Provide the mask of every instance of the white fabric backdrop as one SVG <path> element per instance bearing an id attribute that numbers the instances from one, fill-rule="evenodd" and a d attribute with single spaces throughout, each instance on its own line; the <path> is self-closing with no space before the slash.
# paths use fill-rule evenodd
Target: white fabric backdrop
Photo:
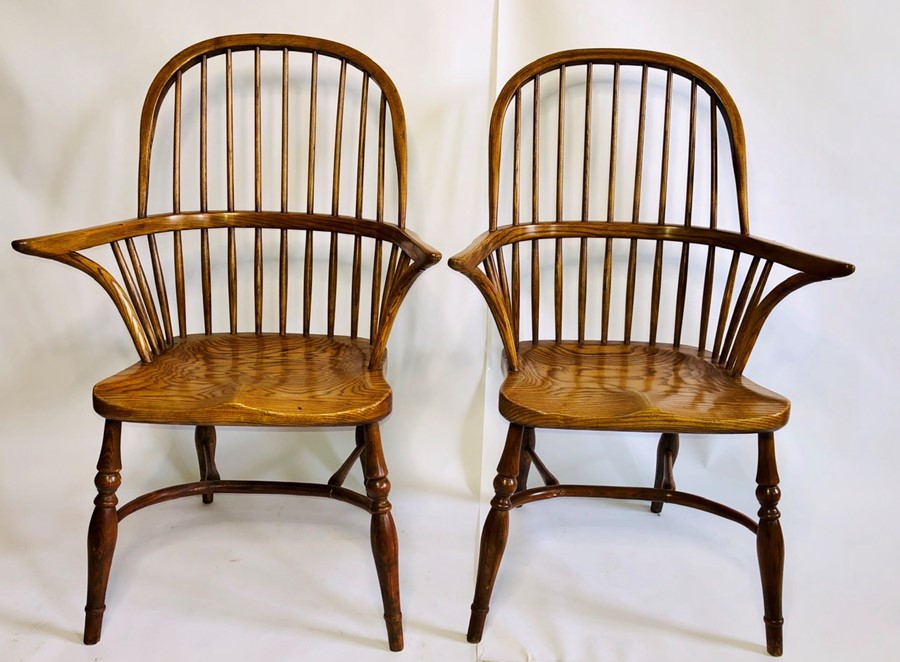
<path id="1" fill-rule="evenodd" d="M 786 651 L 794 660 L 890 659 L 900 642 L 900 534 L 892 513 L 900 416 L 896 407 L 900 353 L 892 340 L 897 314 L 894 205 L 900 90 L 894 82 L 900 47 L 893 32 L 900 12 L 879 2 L 611 2 L 516 0 L 439 2 L 179 2 L 88 2 L 3 2 L 0 42 L 0 242 L 134 216 L 139 107 L 152 76 L 174 52 L 205 37 L 236 32 L 292 32 L 340 40 L 372 56 L 393 78 L 405 103 L 410 139 L 409 225 L 449 258 L 486 226 L 486 133 L 492 97 L 510 74 L 539 55 L 566 48 L 600 46 L 638 47 L 671 52 L 706 66 L 726 84 L 742 110 L 749 147 L 751 227 L 758 235 L 856 263 L 859 272 L 848 279 L 809 287 L 786 301 L 767 325 L 746 374 L 793 399 L 792 421 L 778 437 L 786 543 Z M 133 350 L 114 309 L 96 285 L 68 268 L 0 251 L 0 444 L 0 656 L 4 659 L 274 659 L 557 660 L 760 659 L 764 632 L 752 540 L 728 523 L 671 507 L 652 520 L 637 507 L 566 501 L 517 510 L 483 645 L 464 643 L 480 520 L 505 428 L 496 411 L 497 358 L 495 337 L 476 289 L 443 263 L 421 277 L 401 312 L 390 345 L 395 408 L 384 428 L 400 537 L 407 649 L 398 656 L 387 654 L 364 517 L 342 506 L 284 499 L 217 499 L 214 513 L 188 501 L 161 506 L 128 520 L 121 529 L 103 641 L 91 650 L 78 644 L 84 579 L 84 533 L 91 507 L 94 466 L 102 424 L 90 407 L 90 385 L 133 360 Z M 219 466 L 235 475 L 314 478 L 340 455 L 337 432 L 296 448 L 288 435 L 222 433 Z M 650 480 L 654 441 L 558 434 L 545 453 L 562 476 L 618 482 Z M 754 442 L 697 439 L 681 449 L 679 484 L 753 512 Z M 191 477 L 195 462 L 190 432 L 125 426 L 123 493 L 132 494 Z"/>

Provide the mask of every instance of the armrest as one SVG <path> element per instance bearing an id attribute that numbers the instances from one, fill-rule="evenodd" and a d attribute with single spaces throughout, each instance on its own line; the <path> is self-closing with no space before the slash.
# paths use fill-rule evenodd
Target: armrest
<path id="1" fill-rule="evenodd" d="M 550 238 L 614 238 L 679 241 L 734 249 L 760 258 L 774 261 L 787 267 L 825 279 L 847 276 L 854 272 L 855 267 L 851 264 L 800 251 L 781 244 L 753 236 L 722 230 L 694 227 L 624 222 L 599 222 L 567 221 L 501 227 L 496 230 L 482 233 L 464 250 L 449 260 L 450 267 L 463 272 L 475 268 L 494 251 L 504 245 L 535 239 Z"/>
<path id="2" fill-rule="evenodd" d="M 296 213 L 234 211 L 230 212 L 183 213 L 131 219 L 72 231 L 13 241 L 12 246 L 17 252 L 42 257 L 49 258 L 131 238 L 168 231 L 233 227 L 318 230 L 383 239 L 397 245 L 415 261 L 426 268 L 440 260 L 440 253 L 422 241 L 415 233 L 391 224 L 363 221 L 350 217 Z"/>
<path id="3" fill-rule="evenodd" d="M 441 253 L 431 246 L 423 241 L 417 234 L 405 228 L 399 230 L 403 237 L 399 244 L 406 254 L 410 256 L 418 266 L 419 271 L 423 271 L 438 263 L 442 257 Z"/>
<path id="4" fill-rule="evenodd" d="M 138 237 L 176 231 L 224 228 L 242 228 L 288 230 L 305 230 L 370 238 L 390 244 L 390 255 L 384 284 L 381 320 L 373 341 L 372 361 L 375 365 L 381 360 L 388 333 L 401 302 L 419 274 L 440 260 L 440 253 L 420 239 L 415 233 L 391 224 L 340 216 L 294 213 L 237 211 L 231 212 L 185 213 L 138 218 L 89 228 L 14 241 L 11 246 L 20 253 L 56 260 L 74 267 L 88 274 L 106 290 L 121 314 L 141 359 L 148 363 L 154 354 L 163 349 L 162 332 L 155 314 L 153 296 L 150 289 L 154 282 L 143 275 L 143 267 L 135 266 L 133 278 L 123 273 L 125 288 L 102 266 L 78 252 L 108 244 L 112 245 L 120 270 L 128 259 L 140 261 L 130 240 Z M 162 284 L 154 261 L 152 274 L 158 294 Z M 123 241 L 127 244 L 123 250 L 117 243 Z"/>
<path id="5" fill-rule="evenodd" d="M 855 265 L 798 250 L 781 244 L 757 237 L 721 231 L 710 231 L 725 236 L 719 245 L 735 248 L 753 256 L 772 261 L 800 272 L 806 273 L 819 279 L 830 279 L 848 276 L 855 272 Z"/>
<path id="6" fill-rule="evenodd" d="M 481 291 L 493 315 L 513 370 L 517 369 L 516 338 L 513 333 L 514 326 L 511 319 L 511 308 L 505 288 L 505 282 L 498 272 L 502 270 L 496 254 L 505 246 L 521 242 L 546 239 L 587 238 L 664 241 L 704 245 L 733 251 L 737 254 L 745 254 L 765 263 L 761 272 L 767 275 L 773 264 L 778 264 L 796 272 L 774 287 L 764 296 L 764 277 L 751 297 L 751 290 L 740 296 L 748 301 L 742 302 L 725 346 L 732 348 L 721 360 L 722 365 L 735 374 L 740 374 L 764 322 L 774 307 L 789 294 L 807 284 L 850 275 L 856 268 L 851 264 L 807 253 L 757 237 L 715 229 L 642 223 L 594 221 L 567 221 L 505 226 L 481 234 L 465 249 L 449 260 L 450 267 L 465 274 Z"/>
<path id="7" fill-rule="evenodd" d="M 489 231 L 481 234 L 464 250 L 449 259 L 448 263 L 451 268 L 462 273 L 472 281 L 483 295 L 495 322 L 503 344 L 510 370 L 518 370 L 517 340 L 514 330 L 509 302 L 504 295 L 495 269 L 486 268 L 486 273 L 478 267 L 488 261 L 495 250 L 509 242 L 503 236 L 497 236 L 503 231 Z"/>

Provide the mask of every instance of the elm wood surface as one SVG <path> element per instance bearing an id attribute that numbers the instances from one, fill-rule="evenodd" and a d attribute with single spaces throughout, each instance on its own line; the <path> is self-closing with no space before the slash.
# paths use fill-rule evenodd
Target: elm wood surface
<path id="1" fill-rule="evenodd" d="M 520 369 L 508 374 L 500 388 L 500 412 L 508 421 L 530 427 L 655 432 L 708 432 L 731 433 L 781 428 L 788 420 L 790 401 L 741 377 L 733 377 L 688 349 L 640 344 L 561 343 L 543 341 L 536 344 L 524 341 L 519 347 Z"/>
<path id="2" fill-rule="evenodd" d="M 122 421 L 198 425 L 261 425 L 300 426 L 357 425 L 378 421 L 387 416 L 391 408 L 391 389 L 380 369 L 369 370 L 371 348 L 367 340 L 336 337 L 291 335 L 216 334 L 191 336 L 177 340 L 171 349 L 151 363 L 138 363 L 98 383 L 93 390 L 95 410 L 104 417 Z"/>
<path id="3" fill-rule="evenodd" d="M 805 284 L 851 275 L 853 265 L 802 252 L 749 234 L 745 136 L 737 107 L 722 83 L 701 68 L 678 57 L 647 51 L 616 49 L 585 49 L 550 54 L 522 68 L 501 89 L 491 117 L 489 143 L 489 228 L 448 263 L 478 286 L 496 323 L 509 372 L 500 387 L 499 406 L 510 427 L 494 481 L 495 494 L 483 528 L 475 591 L 467 637 L 473 644 L 481 641 L 492 592 L 508 537 L 510 509 L 535 501 L 563 496 L 647 500 L 656 514 L 667 502 L 694 508 L 732 520 L 755 534 L 763 592 L 767 651 L 774 656 L 783 653 L 781 600 L 784 550 L 777 506 L 780 498 L 773 433 L 788 422 L 789 401 L 742 376 L 765 320 L 780 301 Z M 564 484 L 551 473 L 536 454 L 536 427 L 660 433 L 653 487 Z M 674 467 L 684 433 L 757 434 L 759 521 L 714 501 L 675 488 Z M 536 467 L 545 485 L 527 487 L 530 467 Z"/>
<path id="4" fill-rule="evenodd" d="M 440 260 L 440 254 L 406 228 L 407 168 L 405 118 L 397 89 L 384 71 L 364 54 L 336 42 L 301 36 L 256 34 L 219 37 L 195 44 L 172 58 L 151 83 L 141 117 L 136 219 L 13 242 L 15 250 L 70 265 L 92 277 L 113 299 L 141 361 L 95 385 L 93 406 L 106 420 L 97 476 L 95 507 L 88 534 L 88 582 L 84 642 L 98 642 L 119 521 L 142 508 L 171 499 L 199 495 L 208 505 L 216 493 L 283 494 L 332 498 L 362 508 L 371 514 L 370 542 L 381 589 L 389 648 L 403 649 L 396 528 L 391 515 L 390 488 L 378 423 L 391 412 L 392 393 L 383 373 L 388 336 L 402 301 L 419 274 Z M 355 448 L 324 483 L 222 479 L 215 462 L 218 426 L 355 427 Z M 121 422 L 194 425 L 200 480 L 156 489 L 119 507 L 116 492 L 121 483 Z M 363 472 L 365 494 L 342 487 L 357 461 Z M 238 103 L 251 98 L 252 112 Z M 252 144 L 249 156 L 240 149 Z"/>

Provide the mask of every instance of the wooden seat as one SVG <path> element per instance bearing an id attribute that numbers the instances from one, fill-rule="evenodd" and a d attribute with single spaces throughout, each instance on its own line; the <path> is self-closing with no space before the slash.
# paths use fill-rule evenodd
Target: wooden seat
<path id="1" fill-rule="evenodd" d="M 715 432 L 720 433 L 759 432 L 779 429 L 788 421 L 790 401 L 740 376 L 734 378 L 695 354 L 670 347 L 633 343 L 559 343 L 543 341 L 536 344 L 523 341 L 519 348 L 520 368 L 507 376 L 500 388 L 500 413 L 509 421 L 528 427 L 653 432 Z"/>
<path id="2" fill-rule="evenodd" d="M 14 242 L 15 250 L 71 265 L 93 278 L 115 302 L 141 361 L 95 385 L 93 406 L 106 420 L 95 485 L 98 492 L 88 534 L 88 582 L 84 642 L 99 641 L 110 569 L 120 520 L 142 508 L 175 498 L 197 496 L 212 504 L 215 493 L 269 493 L 333 498 L 366 510 L 371 518 L 371 544 L 381 590 L 389 648 L 403 649 L 396 531 L 388 498 L 390 487 L 378 423 L 391 412 L 392 392 L 383 374 L 387 339 L 401 303 L 420 273 L 440 260 L 440 255 L 405 228 L 407 187 L 405 118 L 397 90 L 387 74 L 367 56 L 342 44 L 309 37 L 258 34 L 225 36 L 197 43 L 171 58 L 150 85 L 141 116 L 138 173 L 138 214 L 131 220 Z M 354 427 L 348 458 L 322 483 L 222 479 L 216 464 L 217 426 Z M 199 481 L 159 488 L 119 506 L 121 422 L 194 425 Z M 357 461 L 361 464 L 365 494 L 342 487 Z"/>
<path id="3" fill-rule="evenodd" d="M 371 348 L 367 340 L 323 336 L 232 334 L 191 335 L 175 342 L 172 348 L 152 363 L 138 363 L 98 383 L 93 390 L 95 410 L 105 418 L 133 422 L 198 425 L 267 425 L 290 426 L 360 425 L 379 422 L 391 412 L 391 390 L 381 370 L 369 370 Z"/>
<path id="4" fill-rule="evenodd" d="M 780 494 L 773 433 L 788 422 L 789 400 L 751 382 L 742 375 L 763 324 L 776 305 L 800 286 L 853 273 L 853 266 L 791 249 L 750 235 L 744 133 L 737 108 L 724 86 L 707 71 L 680 58 L 655 52 L 619 49 L 586 49 L 550 54 L 524 67 L 507 82 L 496 101 L 489 126 L 489 229 L 449 263 L 470 278 L 482 293 L 496 323 L 509 371 L 499 392 L 499 409 L 510 425 L 494 482 L 495 494 L 484 525 L 468 640 L 481 641 L 493 587 L 507 541 L 510 509 L 535 501 L 566 496 L 648 500 L 655 514 L 668 502 L 699 509 L 737 522 L 755 534 L 763 590 L 767 651 L 782 654 L 782 578 L 784 553 L 778 506 Z M 653 486 L 574 485 L 556 477 L 537 454 L 536 428 L 660 433 Z M 685 433 L 754 433 L 758 444 L 757 486 L 758 520 L 696 494 L 675 490 L 674 465 Z M 528 486 L 530 467 L 536 468 L 544 485 Z"/>

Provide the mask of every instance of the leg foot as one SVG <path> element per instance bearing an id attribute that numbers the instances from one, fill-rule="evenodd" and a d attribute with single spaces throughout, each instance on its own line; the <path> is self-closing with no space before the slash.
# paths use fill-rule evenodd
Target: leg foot
<path id="1" fill-rule="evenodd" d="M 109 574 L 117 537 L 117 528 L 118 522 L 116 508 L 118 501 L 115 493 L 121 482 L 121 463 L 120 444 L 121 422 L 106 420 L 101 451 L 97 467 L 98 471 L 95 480 L 98 493 L 94 501 L 95 506 L 89 527 L 87 540 L 88 554 L 88 576 L 84 640 L 85 644 L 96 644 L 100 639 Z"/>
<path id="2" fill-rule="evenodd" d="M 508 536 L 508 525 L 510 505 L 510 498 L 516 491 L 524 433 L 523 426 L 510 424 L 506 442 L 498 467 L 498 472 L 494 481 L 495 495 L 491 502 L 491 509 L 486 519 L 482 534 L 475 591 L 467 636 L 469 642 L 478 643 L 481 639 L 492 592 Z"/>
<path id="3" fill-rule="evenodd" d="M 391 513 L 391 505 L 387 499 L 390 489 L 390 482 L 387 477 L 387 467 L 384 459 L 379 428 L 376 423 L 365 426 L 363 460 L 366 492 L 371 500 L 370 511 L 372 515 L 371 526 L 371 543 L 382 596 L 389 647 L 393 652 L 403 650 L 402 618 L 399 593 L 398 544 L 396 528 Z"/>

